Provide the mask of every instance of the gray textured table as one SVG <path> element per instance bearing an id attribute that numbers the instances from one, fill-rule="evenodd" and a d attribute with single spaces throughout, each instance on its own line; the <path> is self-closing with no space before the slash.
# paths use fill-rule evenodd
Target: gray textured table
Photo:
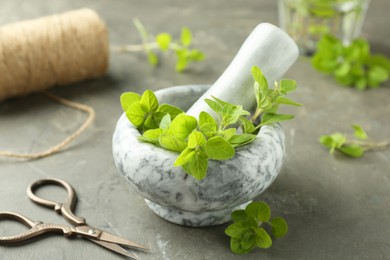
<path id="1" fill-rule="evenodd" d="M 111 55 L 109 72 L 104 78 L 67 87 L 58 87 L 53 91 L 58 95 L 93 106 L 98 115 L 92 126 L 64 151 L 51 157 L 33 161 L 24 161 L 0 158 L 0 211 L 15 211 L 46 222 L 66 223 L 61 218 L 49 210 L 33 205 L 27 198 L 25 189 L 34 180 L 44 177 L 55 177 L 69 180 L 78 192 L 77 214 L 86 217 L 90 224 L 151 246 L 150 254 L 136 253 L 140 259 L 388 259 L 390 252 L 390 149 L 369 153 L 360 159 L 351 159 L 341 156 L 331 157 L 318 143 L 319 135 L 336 131 L 349 131 L 350 123 L 358 123 L 364 126 L 371 136 L 381 139 L 390 139 L 390 90 L 389 81 L 383 88 L 362 92 L 338 86 L 333 80 L 314 71 L 306 58 L 300 58 L 286 76 L 298 80 L 299 88 L 293 98 L 304 104 L 304 108 L 294 109 L 296 119 L 285 124 L 287 155 L 283 169 L 273 185 L 259 198 L 268 202 L 275 214 L 285 216 L 291 229 L 286 237 L 275 242 L 271 249 L 255 251 L 245 256 L 237 256 L 229 251 L 229 239 L 224 234 L 225 225 L 209 228 L 187 228 L 168 223 L 152 213 L 138 195 L 124 184 L 114 165 L 111 153 L 111 139 L 116 121 L 122 111 L 118 99 L 123 91 L 141 92 L 147 88 L 155 90 L 175 85 L 213 83 L 225 69 L 250 31 L 260 22 L 278 23 L 276 1 L 185 1 L 173 0 L 165 1 L 85 0 L 81 1 L 1 0 L 0 5 L 0 24 L 86 7 L 96 10 L 109 26 L 111 44 L 138 43 L 140 39 L 132 24 L 132 17 L 138 17 L 150 31 L 155 33 L 163 31 L 178 33 L 183 24 L 192 29 L 198 47 L 206 52 L 207 60 L 191 67 L 186 73 L 178 74 L 173 71 L 173 59 L 163 56 L 161 67 L 151 68 L 142 54 Z M 0 102 L 0 148 L 23 152 L 39 151 L 63 138 L 75 130 L 86 115 L 58 105 L 38 95 Z M 121 259 L 117 255 L 82 239 L 68 240 L 59 235 L 50 235 L 31 243 L 13 247 L 0 247 L 0 259 Z M 388 13 L 390 2 L 386 0 L 372 1 L 362 35 L 371 41 L 373 51 L 390 55 L 390 36 Z M 0 232 L 16 233 L 24 229 L 19 225 L 4 220 L 0 225 Z M 50 188 L 45 193 L 55 193 Z"/>

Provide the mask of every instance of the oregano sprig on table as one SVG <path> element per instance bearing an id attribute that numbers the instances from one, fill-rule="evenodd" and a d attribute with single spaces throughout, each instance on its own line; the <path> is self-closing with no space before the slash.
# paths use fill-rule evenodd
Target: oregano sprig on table
<path id="1" fill-rule="evenodd" d="M 321 72 L 332 75 L 336 80 L 336 81 L 342 85 L 354 87 L 361 90 L 378 87 L 384 82 L 388 80 L 390 75 L 390 60 L 382 55 L 372 55 L 370 52 L 370 47 L 368 42 L 363 39 L 355 39 L 350 45 L 344 46 L 340 40 L 333 36 L 325 34 L 317 44 L 317 50 L 315 54 L 312 58 L 312 64 L 314 68 Z"/>
<path id="2" fill-rule="evenodd" d="M 142 39 L 143 44 L 135 45 L 126 45 L 119 48 L 120 51 L 123 52 L 144 51 L 146 53 L 149 63 L 154 66 L 159 63 L 159 59 L 157 55 L 156 50 L 160 50 L 162 52 L 166 52 L 170 50 L 174 52 L 176 56 L 176 71 L 181 72 L 186 69 L 189 63 L 194 62 L 198 62 L 204 60 L 205 54 L 201 51 L 195 48 L 191 48 L 192 40 L 192 34 L 191 30 L 187 27 L 182 27 L 181 32 L 180 39 L 177 40 L 173 39 L 172 35 L 166 32 L 160 33 L 155 37 L 151 36 L 146 30 L 142 23 L 138 19 L 134 19 L 133 21 L 136 28 L 140 34 Z"/>
<path id="3" fill-rule="evenodd" d="M 366 151 L 386 147 L 389 143 L 386 141 L 378 142 L 370 141 L 366 133 L 360 125 L 354 124 L 352 126 L 354 130 L 354 139 L 349 138 L 345 135 L 338 132 L 334 133 L 330 135 L 324 135 L 320 137 L 320 143 L 329 149 L 331 155 L 336 150 L 342 153 L 351 157 L 362 157 Z"/>
<path id="4" fill-rule="evenodd" d="M 186 114 L 179 108 L 168 104 L 160 104 L 152 91 L 147 89 L 142 95 L 132 92 L 128 92 L 121 95 L 121 103 L 127 117 L 138 129 L 142 135 L 138 138 L 142 141 L 148 142 L 179 154 L 173 166 L 181 166 L 185 172 L 200 180 L 206 177 L 208 165 L 208 160 L 226 160 L 234 157 L 236 148 L 247 144 L 253 141 L 261 127 L 293 118 L 292 115 L 277 114 L 278 105 L 284 104 L 297 106 L 301 105 L 283 96 L 297 88 L 294 80 L 281 80 L 279 84 L 275 83 L 275 89 L 269 89 L 267 81 L 258 67 L 252 67 L 252 73 L 256 98 L 258 102 L 257 109 L 254 115 L 249 119 L 250 113 L 240 105 L 234 105 L 214 97 L 204 100 L 216 113 L 217 120 L 205 111 L 200 113 L 198 120 L 194 117 Z M 253 123 L 263 114 L 261 122 L 257 125 Z M 236 125 L 240 125 L 241 129 L 237 129 Z"/>
<path id="5" fill-rule="evenodd" d="M 281 217 L 276 217 L 271 219 L 271 212 L 267 203 L 263 202 L 252 202 L 243 210 L 236 210 L 231 215 L 234 224 L 229 225 L 225 230 L 225 234 L 231 237 L 230 246 L 233 253 L 240 254 L 244 254 L 251 251 L 257 247 L 262 248 L 268 248 L 272 246 L 272 239 L 268 232 L 264 228 L 264 226 L 270 226 L 272 235 L 276 238 L 280 238 L 285 236 L 288 231 L 288 226 L 286 221 Z"/>

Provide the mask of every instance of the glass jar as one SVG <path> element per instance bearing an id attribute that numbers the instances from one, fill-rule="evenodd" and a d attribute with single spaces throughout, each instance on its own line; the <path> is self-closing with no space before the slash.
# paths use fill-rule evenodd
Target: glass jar
<path id="1" fill-rule="evenodd" d="M 348 45 L 352 40 L 359 36 L 367 9 L 369 4 L 369 0 L 278 0 L 279 20 L 281 28 L 287 32 L 296 42 L 300 49 L 301 54 L 311 55 L 315 50 L 317 41 L 325 34 L 331 34 L 342 40 L 344 44 Z"/>

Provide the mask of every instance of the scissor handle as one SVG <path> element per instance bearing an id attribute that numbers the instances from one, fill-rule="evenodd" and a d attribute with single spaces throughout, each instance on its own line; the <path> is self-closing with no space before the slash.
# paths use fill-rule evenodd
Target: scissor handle
<path id="1" fill-rule="evenodd" d="M 58 224 L 51 224 L 43 223 L 39 221 L 34 221 L 24 216 L 17 213 L 11 212 L 0 212 L 0 219 L 11 219 L 21 223 L 31 228 L 17 235 L 8 236 L 4 237 L 0 237 L 0 245 L 5 244 L 13 244 L 25 241 L 38 236 L 45 233 L 52 232 L 63 233 L 67 238 L 78 234 L 84 235 L 84 236 L 93 238 L 93 236 L 85 233 L 82 229 L 78 230 L 78 227 L 72 227 L 64 225 Z M 86 226 L 82 226 L 83 229 Z"/>
<path id="2" fill-rule="evenodd" d="M 36 233 L 37 230 L 32 230 L 38 225 L 42 223 L 40 222 L 36 222 L 22 215 L 12 212 L 0 212 L 0 219 L 11 219 L 21 223 L 25 225 L 26 226 L 32 228 L 25 232 L 18 235 L 11 236 L 5 237 L 0 237 L 0 244 L 6 244 L 17 243 L 38 235 L 41 233 Z"/>
<path id="3" fill-rule="evenodd" d="M 46 207 L 54 209 L 57 213 L 62 215 L 66 220 L 72 224 L 77 226 L 86 224 L 85 218 L 74 216 L 73 210 L 76 203 L 76 194 L 72 186 L 64 180 L 51 178 L 46 179 L 41 179 L 36 181 L 30 185 L 27 189 L 27 194 L 30 199 L 37 204 Z M 60 186 L 66 189 L 67 193 L 68 193 L 65 202 L 61 203 L 54 201 L 43 199 L 35 195 L 34 191 L 41 187 L 47 185 L 55 185 Z"/>

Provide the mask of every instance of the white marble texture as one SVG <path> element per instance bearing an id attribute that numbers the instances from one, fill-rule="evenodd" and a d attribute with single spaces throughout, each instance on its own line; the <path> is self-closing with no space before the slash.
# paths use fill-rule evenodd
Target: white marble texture
<path id="1" fill-rule="evenodd" d="M 225 161 L 210 160 L 206 179 L 199 181 L 188 175 L 179 167 L 174 167 L 173 164 L 178 154 L 160 148 L 148 143 L 140 142 L 137 138 L 140 134 L 123 113 L 118 121 L 113 138 L 113 154 L 116 166 L 128 184 L 144 197 L 149 207 L 157 214 L 168 221 L 182 225 L 191 226 L 207 226 L 221 224 L 230 220 L 230 214 L 232 210 L 243 207 L 270 186 L 278 174 L 282 166 L 284 154 L 284 134 L 281 126 L 277 124 L 262 127 L 256 139 L 252 143 L 237 149 L 235 157 Z M 168 103 L 179 106 L 185 111 L 195 101 L 207 90 L 209 86 L 201 85 L 174 87 L 157 91 L 156 95 L 161 103 Z"/>

